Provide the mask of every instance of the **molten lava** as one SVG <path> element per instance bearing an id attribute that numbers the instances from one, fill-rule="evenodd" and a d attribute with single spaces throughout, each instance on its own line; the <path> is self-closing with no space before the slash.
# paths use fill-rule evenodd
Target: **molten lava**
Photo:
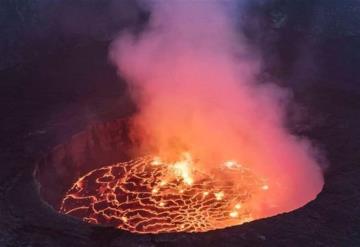
<path id="1" fill-rule="evenodd" d="M 250 170 L 234 161 L 228 161 L 220 165 L 218 170 L 209 175 L 195 169 L 197 161 L 193 161 L 190 154 L 186 153 L 176 162 L 164 162 L 158 157 L 145 157 L 123 163 L 119 163 L 93 170 L 79 179 L 66 194 L 62 202 L 60 212 L 81 218 L 86 222 L 113 226 L 118 228 L 137 233 L 191 232 L 203 232 L 240 224 L 253 220 L 251 201 L 257 193 L 264 193 L 268 188 L 267 184 L 262 180 L 256 177 Z M 235 185 L 232 179 L 225 179 L 236 174 L 238 178 Z"/>

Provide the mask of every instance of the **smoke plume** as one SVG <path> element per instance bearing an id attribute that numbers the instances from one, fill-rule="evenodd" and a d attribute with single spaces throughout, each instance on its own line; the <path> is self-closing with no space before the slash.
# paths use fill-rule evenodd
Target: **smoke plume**
<path id="1" fill-rule="evenodd" d="M 241 1 L 202 1 L 145 1 L 144 6 L 150 10 L 150 18 L 145 28 L 140 34 L 122 33 L 113 43 L 110 50 L 110 57 L 117 67 L 120 74 L 128 80 L 132 94 L 139 107 L 139 111 L 133 119 L 132 131 L 141 142 L 142 151 L 155 153 L 161 156 L 171 157 L 182 151 L 188 151 L 199 160 L 199 167 L 209 172 L 225 160 L 236 160 L 253 170 L 256 174 L 265 178 L 270 188 L 265 197 L 258 199 L 255 206 L 258 218 L 295 209 L 316 197 L 323 184 L 321 170 L 316 162 L 314 149 L 307 139 L 292 135 L 285 127 L 285 112 L 289 97 L 288 91 L 271 83 L 258 83 L 255 78 L 259 71 L 261 62 L 247 44 L 236 23 L 241 13 Z"/>

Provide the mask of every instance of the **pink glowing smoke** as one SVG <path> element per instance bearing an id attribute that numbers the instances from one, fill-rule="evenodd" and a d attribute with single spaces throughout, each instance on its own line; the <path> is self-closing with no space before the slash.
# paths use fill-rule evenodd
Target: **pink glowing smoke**
<path id="1" fill-rule="evenodd" d="M 284 126 L 285 116 L 284 112 L 288 98 L 288 91 L 270 83 L 257 83 L 254 78 L 258 70 L 260 62 L 253 54 L 236 28 L 232 11 L 235 7 L 234 1 L 190 1 L 173 0 L 147 2 L 151 10 L 151 16 L 145 30 L 139 35 L 124 33 L 113 42 L 110 52 L 111 59 L 117 66 L 120 74 L 128 80 L 134 98 L 141 109 L 134 119 L 133 132 L 141 138 L 143 148 L 166 155 L 179 150 L 188 150 L 205 164 L 201 169 L 211 169 L 223 160 L 234 159 L 250 167 L 259 175 L 266 177 L 270 188 L 266 197 L 256 204 L 259 218 L 294 209 L 315 198 L 321 189 L 323 182 L 321 171 L 314 157 L 313 149 L 308 140 L 291 135 Z"/>

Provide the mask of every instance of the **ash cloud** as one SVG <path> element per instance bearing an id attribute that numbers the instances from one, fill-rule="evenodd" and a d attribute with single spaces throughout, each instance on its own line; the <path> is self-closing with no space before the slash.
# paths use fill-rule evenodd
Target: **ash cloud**
<path id="1" fill-rule="evenodd" d="M 111 60 L 115 63 L 120 74 L 128 80 L 133 96 L 139 107 L 139 111 L 133 119 L 133 131 L 135 138 L 140 139 L 142 152 L 158 153 L 162 156 L 171 156 L 182 150 L 189 151 L 204 164 L 201 169 L 210 171 L 225 160 L 234 159 L 254 170 L 258 175 L 266 178 L 270 188 L 266 196 L 257 200 L 255 205 L 257 217 L 263 217 L 295 209 L 316 197 L 323 185 L 322 173 L 316 158 L 316 151 L 308 139 L 292 135 L 286 128 L 286 108 L 291 99 L 289 90 L 278 86 L 271 82 L 259 83 L 257 79 L 262 63 L 255 50 L 247 42 L 242 33 L 237 30 L 238 25 L 237 20 L 241 19 L 243 7 L 248 1 L 175 1 L 151 1 L 141 2 L 151 13 L 150 19 L 144 31 L 139 34 L 124 32 L 114 41 L 110 49 Z"/>

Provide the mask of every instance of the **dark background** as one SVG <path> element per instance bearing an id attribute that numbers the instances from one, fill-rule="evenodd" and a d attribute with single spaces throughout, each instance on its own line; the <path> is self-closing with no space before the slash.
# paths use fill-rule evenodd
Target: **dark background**
<path id="1" fill-rule="evenodd" d="M 217 246 L 360 246 L 360 139 L 360 0 L 306 0 L 252 1 L 247 7 L 246 15 L 239 22 L 239 31 L 243 31 L 264 60 L 264 64 L 261 79 L 274 81 L 292 89 L 297 103 L 296 110 L 302 117 L 300 122 L 296 113 L 288 125 L 298 134 L 310 136 L 326 155 L 328 165 L 325 176 L 325 188 L 315 201 L 294 212 L 236 227 L 200 234 L 170 234 L 154 236 L 138 236 L 113 229 L 87 225 L 77 220 L 59 215 L 41 200 L 38 194 L 38 185 L 33 176 L 36 159 L 56 145 L 63 142 L 90 124 L 128 116 L 137 109 L 128 95 L 126 83 L 118 77 L 114 68 L 108 61 L 107 55 L 109 42 L 124 28 L 130 28 L 138 32 L 150 14 L 143 10 L 133 0 L 1 0 L 0 5 L 0 225 L 0 246 Z"/>

